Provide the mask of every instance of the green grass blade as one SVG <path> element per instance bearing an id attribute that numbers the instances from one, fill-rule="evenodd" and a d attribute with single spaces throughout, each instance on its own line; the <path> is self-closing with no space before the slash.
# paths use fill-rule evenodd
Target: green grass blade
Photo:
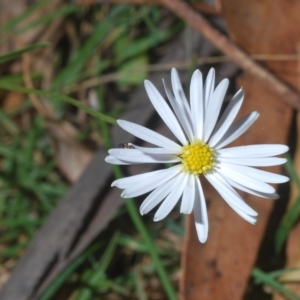
<path id="1" fill-rule="evenodd" d="M 23 74 L 13 74 L 15 75 L 10 75 L 2 76 L 0 77 L 0 81 L 4 81 L 13 83 L 18 84 L 22 84 L 24 80 L 24 78 Z M 42 74 L 38 73 L 31 73 L 30 76 L 31 79 L 34 80 L 40 80 L 42 78 Z M 46 43 L 45 41 L 44 43 Z"/>
<path id="2" fill-rule="evenodd" d="M 50 300 L 58 290 L 69 277 L 90 255 L 96 251 L 102 246 L 102 241 L 100 244 L 100 242 L 92 246 L 78 257 L 60 274 L 40 298 L 39 300 Z"/>
<path id="3" fill-rule="evenodd" d="M 66 17 L 71 14 L 77 12 L 79 9 L 79 7 L 75 5 L 71 4 L 67 4 L 55 10 L 43 15 L 42 17 L 25 26 L 24 26 L 16 31 L 15 34 L 20 34 L 25 32 L 36 27 L 47 24 L 58 18 Z"/>
<path id="4" fill-rule="evenodd" d="M 26 249 L 24 248 L 28 246 L 28 242 L 26 241 L 27 242 L 23 242 L 16 245 L 13 245 L 3 250 L 0 250 L 0 257 L 11 258 L 15 257 L 19 257 L 21 252 L 21 250 Z"/>
<path id="5" fill-rule="evenodd" d="M 120 235 L 117 231 L 113 236 L 108 245 L 99 263 L 98 272 L 100 272 L 104 273 L 110 263 L 117 246 L 119 237 Z"/>
<path id="6" fill-rule="evenodd" d="M 286 212 L 283 217 L 280 224 L 275 236 L 275 249 L 278 254 L 281 250 L 285 242 L 290 231 L 300 216 L 300 194 L 299 194 L 294 202 L 291 206 Z M 291 179 L 296 185 L 298 189 L 300 193 L 300 181 L 296 171 L 293 165 L 293 162 L 289 154 L 286 155 L 287 161 L 285 167 Z"/>
<path id="7" fill-rule="evenodd" d="M 20 133 L 20 129 L 19 128 L 16 124 L 16 123 L 11 120 L 5 113 L 0 110 L 0 124 L 1 122 L 3 126 L 10 134 L 14 135 L 18 135 Z"/>
<path id="8" fill-rule="evenodd" d="M 0 225 L 9 227 L 11 229 L 25 227 L 37 227 L 41 225 L 44 221 L 45 220 L 37 219 L 31 219 L 27 217 L 23 217 L 21 218 L 12 218 L 1 220 L 0 221 Z"/>
<path id="9" fill-rule="evenodd" d="M 105 277 L 105 272 L 115 252 L 117 246 L 118 244 L 119 234 L 118 232 L 113 235 L 113 236 L 105 250 L 96 269 L 90 274 L 89 278 L 85 278 L 85 283 L 89 286 L 83 288 L 78 296 L 76 300 L 87 300 L 91 298 L 92 296 L 92 291 L 89 287 L 92 287 L 97 288 L 97 286 L 103 277 Z"/>
<path id="10" fill-rule="evenodd" d="M 291 156 L 288 154 L 285 155 L 285 156 L 287 159 L 287 163 L 286 161 L 285 167 L 292 182 L 293 181 L 297 186 L 300 193 L 300 180 L 295 169 L 293 165 L 293 162 Z"/>
<path id="11" fill-rule="evenodd" d="M 300 267 L 295 267 L 293 268 L 292 268 L 280 270 L 273 271 L 268 273 L 268 274 L 271 278 L 275 278 L 274 279 L 287 273 L 294 272 L 300 270 Z"/>
<path id="12" fill-rule="evenodd" d="M 107 59 L 103 61 L 102 61 L 98 64 L 87 70 L 84 69 L 82 72 L 74 74 L 68 78 L 68 84 L 64 87 L 63 91 L 69 92 L 67 91 L 75 89 L 78 87 L 78 82 L 85 80 L 88 78 L 95 76 L 99 76 L 106 68 L 110 67 L 111 63 L 111 61 Z"/>
<path id="13" fill-rule="evenodd" d="M 137 267 L 135 271 L 134 270 L 135 282 L 136 291 L 139 300 L 148 300 L 147 294 L 145 290 L 143 282 L 141 273 L 139 269 Z"/>
<path id="14" fill-rule="evenodd" d="M 116 40 L 115 50 L 117 54 L 117 57 L 115 62 L 116 64 L 117 65 L 126 60 L 135 56 L 144 55 L 146 51 L 153 47 L 157 46 L 160 43 L 171 37 L 174 33 L 174 32 L 173 28 L 172 30 L 168 30 L 162 31 L 140 39 L 135 41 L 131 41 L 130 39 L 125 39 L 123 43 L 121 39 L 119 43 Z M 126 43 L 124 46 L 124 42 Z"/>
<path id="15" fill-rule="evenodd" d="M 300 196 L 299 194 L 295 201 L 292 205 L 287 211 L 284 215 L 275 236 L 275 249 L 278 254 L 282 248 L 282 247 L 285 242 L 290 231 L 299 218 L 300 214 Z"/>
<path id="16" fill-rule="evenodd" d="M 57 93 L 45 91 L 34 89 L 30 89 L 12 84 L 8 82 L 0 80 L 0 88 L 25 93 L 30 93 L 52 99 L 56 99 L 73 105 L 83 110 L 89 114 L 100 119 L 101 120 L 108 123 L 115 124 L 116 124 L 116 120 L 102 113 L 96 111 L 92 109 L 73 98 Z"/>
<path id="17" fill-rule="evenodd" d="M 155 266 L 155 268 L 167 295 L 169 300 L 176 300 L 177 296 L 175 291 L 169 279 L 169 277 L 161 261 L 154 244 L 140 215 L 133 199 L 126 199 L 125 202 L 126 207 L 131 219 L 140 235 L 141 235 Z M 111 143 L 110 134 L 106 123 L 100 121 L 104 140 L 105 147 L 108 149 L 111 147 Z M 120 167 L 116 165 L 113 165 L 113 171 L 115 178 L 124 178 Z M 102 95 L 100 89 L 98 89 L 98 94 L 100 101 L 101 107 L 104 107 L 104 103 Z"/>
<path id="18" fill-rule="evenodd" d="M 115 26 L 118 19 L 127 7 L 125 6 L 116 6 L 106 18 L 96 26 L 92 34 L 85 44 L 73 56 L 71 60 L 67 66 L 57 75 L 53 85 L 54 90 L 60 89 L 67 84 L 70 83 L 70 78 L 74 78 L 74 74 L 79 74 L 95 50 L 100 44 L 107 35 L 111 29 Z"/>
<path id="19" fill-rule="evenodd" d="M 289 299 L 292 300 L 299 300 L 299 297 L 289 290 L 283 285 L 281 284 L 266 273 L 257 268 L 254 268 L 252 272 L 252 275 L 257 282 L 267 285 L 271 287 L 275 290 L 281 293 Z"/>
<path id="20" fill-rule="evenodd" d="M 37 49 L 46 47 L 50 45 L 50 43 L 48 42 L 42 42 L 33 44 L 30 45 L 25 47 L 18 50 L 13 51 L 2 55 L 0 55 L 0 64 L 3 63 L 10 61 L 17 58 L 23 54 Z"/>

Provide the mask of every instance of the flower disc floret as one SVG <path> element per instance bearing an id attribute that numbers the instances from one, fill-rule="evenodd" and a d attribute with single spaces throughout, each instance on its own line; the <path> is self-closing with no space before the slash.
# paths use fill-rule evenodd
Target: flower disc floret
<path id="1" fill-rule="evenodd" d="M 216 164 L 215 159 L 215 153 L 214 149 L 210 148 L 205 142 L 197 141 L 183 147 L 182 152 L 179 156 L 181 158 L 184 171 L 191 173 L 197 176 L 201 174 L 206 174 L 210 172 Z"/>

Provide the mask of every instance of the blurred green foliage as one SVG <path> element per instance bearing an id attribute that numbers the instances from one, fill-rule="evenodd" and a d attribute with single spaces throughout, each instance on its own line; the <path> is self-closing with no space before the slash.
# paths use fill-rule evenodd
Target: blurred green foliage
<path id="1" fill-rule="evenodd" d="M 61 4 L 58 9 L 47 10 L 50 0 L 40 0 L 31 6 L 21 14 L 0 27 L 1 38 L 0 43 L 9 42 L 11 38 L 23 35 L 60 21 L 72 28 L 75 34 L 72 41 L 64 25 L 61 26 L 60 39 L 33 43 L 19 49 L 0 55 L 0 63 L 8 70 L 9 63 L 21 61 L 22 54 L 29 53 L 34 56 L 45 48 L 52 51 L 54 60 L 49 63 L 53 69 L 53 77 L 46 91 L 40 87 L 44 80 L 44 70 L 36 70 L 29 75 L 36 89 L 24 88 L 23 73 L 0 72 L 0 97 L 4 99 L 8 90 L 25 94 L 24 99 L 11 109 L 0 110 L 0 257 L 3 266 L 19 258 L 37 230 L 54 208 L 58 201 L 67 191 L 69 184 L 58 168 L 51 142 L 46 133 L 45 120 L 36 112 L 28 94 L 32 93 L 54 105 L 58 118 L 73 122 L 71 104 L 96 117 L 88 119 L 84 125 L 78 126 L 78 142 L 96 137 L 95 143 L 99 146 L 109 143 L 109 133 L 105 122 L 114 123 L 114 119 L 126 105 L 126 101 L 120 101 L 123 105 L 105 101 L 107 89 L 102 83 L 109 74 L 112 87 L 120 93 L 132 91 L 134 87 L 140 86 L 148 75 L 147 65 L 156 59 L 156 49 L 172 38 L 183 25 L 178 21 L 162 27 L 162 12 L 159 7 L 151 6 L 111 5 L 96 5 L 90 8 L 85 8 L 69 3 Z M 64 287 L 72 286 L 69 299 L 87 300 L 99 297 L 103 298 L 112 293 L 123 299 L 150 299 L 147 280 L 157 278 L 156 271 L 158 267 L 162 276 L 162 284 L 168 287 L 169 299 L 176 299 L 164 271 L 165 266 L 172 273 L 179 269 L 179 251 L 168 249 L 170 242 L 163 246 L 153 247 L 152 240 L 159 243 L 161 227 L 155 228 L 155 224 L 149 231 L 135 219 L 136 228 L 148 242 L 144 243 L 140 236 L 131 235 L 135 225 L 128 226 L 122 233 L 114 233 L 115 225 L 110 225 L 102 237 L 106 239 L 107 232 L 112 232 L 109 242 L 96 242 L 74 260 L 56 279 L 42 296 L 42 300 L 55 299 Z M 96 110 L 76 99 L 78 95 L 78 87 L 86 83 L 85 93 L 91 88 L 97 88 L 99 106 Z M 130 270 L 125 270 L 130 264 L 121 265 L 125 272 L 112 275 L 115 266 L 114 261 L 120 256 L 135 257 Z M 183 233 L 183 217 L 178 224 L 167 217 L 167 228 L 174 234 Z M 129 218 L 122 208 L 114 218 Z M 132 201 L 128 207 L 136 218 L 138 214 Z M 154 260 L 149 259 L 149 251 Z M 164 294 L 160 287 L 160 293 Z"/>

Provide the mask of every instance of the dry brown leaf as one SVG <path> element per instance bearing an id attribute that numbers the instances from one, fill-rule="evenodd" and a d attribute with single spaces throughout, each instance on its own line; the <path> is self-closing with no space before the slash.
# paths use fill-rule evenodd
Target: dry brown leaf
<path id="1" fill-rule="evenodd" d="M 206 198 L 208 202 L 209 222 L 209 237 L 207 243 L 202 246 L 199 242 L 194 227 L 194 220 L 190 218 L 188 224 L 183 263 L 184 278 L 182 284 L 182 299 L 188 300 L 197 299 L 228 299 L 233 300 L 242 298 L 248 281 L 250 272 L 256 259 L 256 254 L 266 226 L 273 203 L 271 200 L 261 199 L 244 193 L 240 193 L 244 200 L 259 213 L 257 225 L 253 226 L 242 219 L 232 210 L 210 185 L 205 182 L 204 187 Z M 267 143 L 285 143 L 291 119 L 291 111 L 277 98 L 252 78 L 245 76 L 242 81 L 243 89 L 245 90 L 246 98 L 241 114 L 243 115 L 256 109 L 260 113 L 260 117 L 250 130 L 238 141 L 240 145 Z M 274 131 L 279 118 L 281 122 L 281 128 L 277 130 L 276 136 L 268 133 Z M 280 172 L 280 168 L 272 168 L 272 171 Z"/>
<path id="2" fill-rule="evenodd" d="M 205 183 L 205 192 L 209 208 L 209 222 L 210 226 L 208 242 L 202 246 L 198 241 L 192 216 L 188 221 L 187 232 L 184 248 L 185 253 L 183 257 L 183 278 L 181 286 L 181 295 L 183 300 L 192 300 L 196 299 L 207 300 L 226 299 L 230 300 L 241 299 L 245 291 L 251 270 L 255 262 L 258 249 L 266 227 L 273 204 L 271 200 L 261 199 L 241 192 L 242 197 L 259 213 L 257 226 L 252 226 L 235 214 L 213 189 Z M 282 1 L 269 1 L 222 0 L 222 8 L 230 31 L 236 43 L 250 54 L 289 54 L 295 51 L 300 32 L 300 28 L 293 25 L 297 22 L 300 3 Z M 291 109 L 284 104 L 282 100 L 262 86 L 255 78 L 245 75 L 240 82 L 246 94 L 245 102 L 240 112 L 240 116 L 255 110 L 260 113 L 260 118 L 246 134 L 235 143 L 240 145 L 270 143 L 286 143 L 292 116 Z M 291 84 L 297 87 L 297 70 L 295 62 L 269 62 L 267 66 Z M 280 172 L 280 167 L 273 167 L 271 171 Z"/>
<path id="3" fill-rule="evenodd" d="M 76 140 L 77 131 L 72 125 L 65 121 L 61 122 L 52 122 L 48 121 L 46 124 L 50 136 L 51 136 L 55 154 L 56 159 L 58 166 L 61 171 L 66 177 L 70 182 L 75 182 L 79 177 L 91 159 L 93 154 L 90 150 Z"/>
<path id="4" fill-rule="evenodd" d="M 24 101 L 25 95 L 22 93 L 17 92 L 13 91 L 9 91 L 3 101 L 2 108 L 3 111 L 6 112 L 11 110 L 20 106 L 20 104 Z"/>

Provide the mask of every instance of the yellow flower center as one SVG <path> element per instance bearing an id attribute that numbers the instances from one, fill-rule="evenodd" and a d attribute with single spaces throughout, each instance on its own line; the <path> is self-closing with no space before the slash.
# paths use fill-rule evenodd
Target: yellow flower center
<path id="1" fill-rule="evenodd" d="M 183 147 L 182 152 L 179 156 L 182 160 L 183 170 L 191 173 L 195 175 L 206 174 L 211 171 L 216 164 L 215 159 L 215 153 L 214 149 L 210 148 L 207 144 L 201 141 L 196 141 L 192 143 Z"/>

